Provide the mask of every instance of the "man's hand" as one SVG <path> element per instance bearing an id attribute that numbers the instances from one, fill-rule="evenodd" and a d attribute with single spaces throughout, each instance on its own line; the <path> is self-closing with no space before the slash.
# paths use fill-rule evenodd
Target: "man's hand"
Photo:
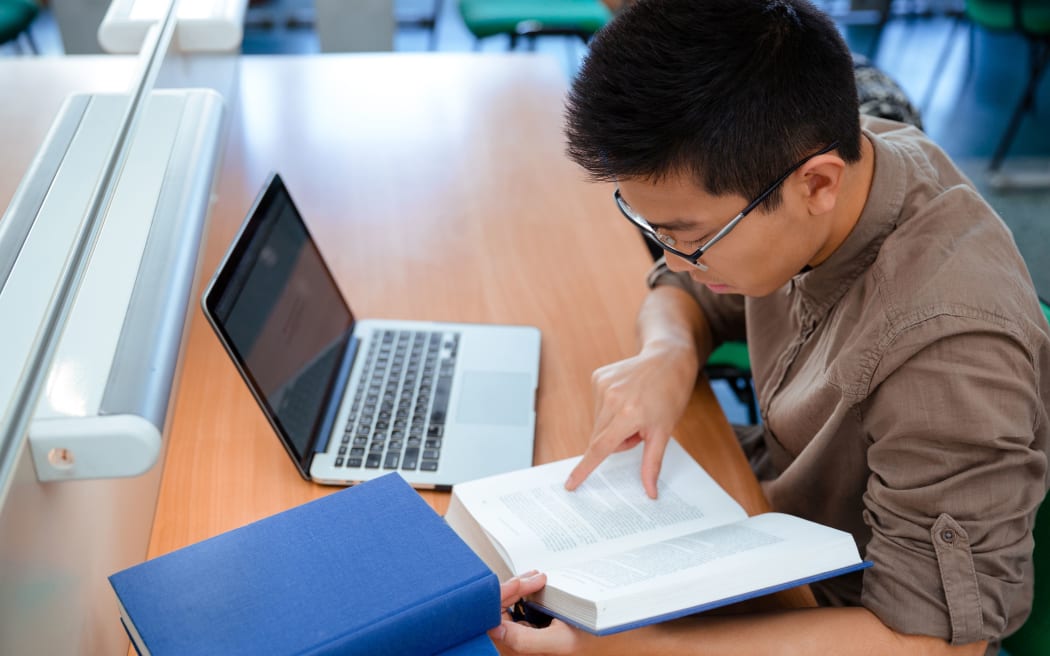
<path id="1" fill-rule="evenodd" d="M 595 399 L 595 425 L 590 443 L 580 462 L 566 481 L 566 489 L 575 490 L 608 455 L 634 447 L 640 442 L 644 443 L 641 477 L 646 493 L 654 500 L 657 496 L 657 482 L 662 460 L 671 431 L 683 413 L 694 388 L 699 366 L 696 350 L 691 343 L 671 340 L 648 343 L 637 356 L 597 369 L 591 378 Z"/>
<path id="2" fill-rule="evenodd" d="M 503 654 L 511 653 L 530 654 L 563 654 L 576 653 L 585 634 L 557 619 L 552 620 L 550 626 L 542 629 L 533 627 L 524 623 L 516 623 L 510 619 L 508 613 L 504 612 L 504 618 L 501 625 L 489 631 L 489 635 Z M 533 571 L 510 579 L 501 585 L 501 607 L 505 609 L 513 605 L 522 597 L 542 589 L 546 583 L 546 575 Z"/>

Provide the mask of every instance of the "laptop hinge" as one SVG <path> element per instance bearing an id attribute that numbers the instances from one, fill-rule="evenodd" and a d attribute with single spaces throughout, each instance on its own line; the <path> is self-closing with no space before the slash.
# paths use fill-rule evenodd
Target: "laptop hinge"
<path id="1" fill-rule="evenodd" d="M 349 376 L 360 342 L 356 336 L 349 334 L 348 344 L 338 370 L 335 374 L 333 385 L 326 408 L 325 412 L 319 425 L 315 441 L 314 454 L 327 451 L 329 440 L 332 433 L 332 428 L 337 417 L 349 379 Z"/>

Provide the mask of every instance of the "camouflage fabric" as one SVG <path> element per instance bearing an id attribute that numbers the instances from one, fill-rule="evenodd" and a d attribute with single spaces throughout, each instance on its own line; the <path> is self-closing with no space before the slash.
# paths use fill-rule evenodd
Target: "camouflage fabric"
<path id="1" fill-rule="evenodd" d="M 872 62 L 862 55 L 854 54 L 854 67 L 861 114 L 894 120 L 900 122 L 910 124 L 920 129 L 923 127 L 920 112 L 912 103 L 900 86 L 884 72 L 874 66 Z"/>

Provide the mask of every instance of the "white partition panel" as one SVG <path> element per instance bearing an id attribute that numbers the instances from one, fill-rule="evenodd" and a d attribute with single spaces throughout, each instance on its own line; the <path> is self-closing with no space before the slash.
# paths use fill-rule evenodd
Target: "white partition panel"
<path id="1" fill-rule="evenodd" d="M 0 108 L 6 145 L 21 161 L 0 182 L 7 200 L 11 181 L 25 173 L 0 221 L 0 655 L 77 654 L 125 655 L 129 644 L 106 576 L 145 559 L 162 471 L 164 439 L 170 420 L 169 406 L 177 390 L 180 357 L 197 273 L 197 263 L 223 141 L 224 89 L 235 87 L 236 57 L 197 62 L 175 55 L 176 14 L 171 0 L 144 0 L 159 11 L 155 19 L 135 27 L 140 51 L 134 69 L 103 57 L 4 62 L 0 76 L 14 101 Z M 86 70 L 108 80 L 102 87 L 118 94 L 87 93 L 68 97 L 27 170 L 22 170 L 39 133 L 23 144 L 9 127 L 37 114 L 55 112 L 55 89 L 93 89 L 68 79 Z M 209 34 L 237 51 L 241 34 L 227 22 Z M 205 0 L 186 0 L 183 9 L 209 25 Z M 168 86 L 213 86 L 220 89 L 180 88 L 153 90 L 159 75 Z M 131 73 L 128 85 L 111 83 L 114 70 Z M 62 23 L 65 3 L 51 5 Z M 98 11 L 92 0 L 77 10 Z M 193 84 L 203 68 L 208 79 Z M 246 0 L 232 0 L 242 11 Z"/>
<path id="2" fill-rule="evenodd" d="M 17 463 L 0 512 L 0 654 L 124 654 L 128 645 L 106 576 L 145 558 L 161 472 L 162 437 L 167 427 L 169 403 L 176 389 L 179 357 L 197 270 L 197 260 L 221 143 L 222 100 L 211 90 L 155 91 L 143 107 L 142 126 L 134 141 L 56 351 L 44 393 L 26 439 L 18 446 Z M 13 263 L 0 257 L 0 317 L 33 316 L 33 307 L 47 300 L 57 266 L 70 247 L 70 234 L 87 203 L 87 193 L 106 145 L 113 141 L 126 96 L 75 96 L 65 104 L 34 166 L 23 181 L 7 215 L 0 219 L 0 253 L 18 253 Z M 3 322 L 0 358 L 26 341 L 13 338 L 28 332 L 16 321 Z"/>

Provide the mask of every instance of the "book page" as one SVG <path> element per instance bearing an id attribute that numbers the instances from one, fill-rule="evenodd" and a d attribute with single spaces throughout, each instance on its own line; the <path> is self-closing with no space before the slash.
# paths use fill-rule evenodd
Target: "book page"
<path id="1" fill-rule="evenodd" d="M 559 565 L 614 552 L 743 519 L 747 515 L 673 439 L 668 446 L 658 484 L 658 501 L 646 496 L 640 480 L 642 447 L 612 455 L 574 492 L 565 491 L 564 483 L 579 457 L 457 485 L 453 493 L 487 533 L 505 557 L 514 573 L 535 569 L 546 570 Z"/>
<path id="2" fill-rule="evenodd" d="M 620 624 L 752 593 L 861 564 L 856 544 L 849 533 L 784 514 L 768 513 L 729 524 L 672 538 L 550 570 L 546 588 L 537 595 L 538 602 L 559 612 L 574 613 L 583 608 L 601 609 L 592 620 L 599 628 Z"/>
<path id="3" fill-rule="evenodd" d="M 783 541 L 776 535 L 738 524 L 729 524 L 646 545 L 597 559 L 582 561 L 559 570 L 558 575 L 601 590 L 613 589 L 672 574 Z"/>

